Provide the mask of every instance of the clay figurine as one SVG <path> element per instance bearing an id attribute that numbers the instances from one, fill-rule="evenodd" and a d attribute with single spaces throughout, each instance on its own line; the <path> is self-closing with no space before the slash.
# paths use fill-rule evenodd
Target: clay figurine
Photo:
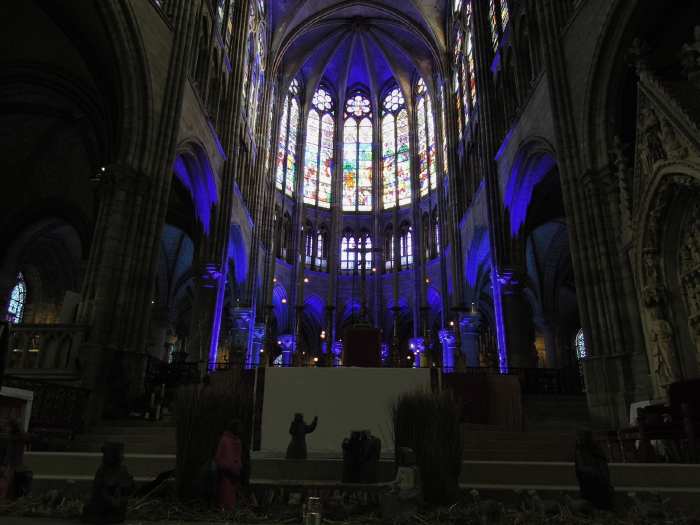
<path id="1" fill-rule="evenodd" d="M 243 446 L 240 437 L 240 425 L 238 420 L 232 420 L 227 426 L 226 430 L 222 434 L 218 444 L 214 461 L 216 465 L 218 476 L 217 488 L 218 504 L 223 510 L 230 511 L 234 509 L 236 504 L 238 493 L 241 483 L 241 478 L 243 462 Z"/>
<path id="2" fill-rule="evenodd" d="M 614 491 L 611 485 L 607 459 L 599 445 L 593 439 L 591 431 L 587 430 L 578 433 L 576 442 L 575 455 L 575 469 L 580 488 L 581 496 L 599 509 L 612 509 Z"/>
<path id="3" fill-rule="evenodd" d="M 123 464 L 123 443 L 109 442 L 103 445 L 102 449 L 103 457 L 101 466 L 97 470 L 93 483 L 92 493 L 89 502 L 85 505 L 81 519 L 84 523 L 103 524 L 121 523 L 125 521 L 127 508 L 128 498 L 134 488 L 134 479 Z"/>

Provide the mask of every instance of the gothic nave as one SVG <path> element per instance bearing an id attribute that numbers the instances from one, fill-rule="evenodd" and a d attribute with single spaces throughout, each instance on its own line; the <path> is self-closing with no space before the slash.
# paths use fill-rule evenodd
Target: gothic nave
<path id="1" fill-rule="evenodd" d="M 700 378 L 700 44 L 700 5 L 694 0 L 198 0 L 25 0 L 1 2 L 0 12 L 0 297 L 10 333 L 4 371 L 8 387 L 42 381 L 71 391 L 87 429 L 109 416 L 123 417 L 147 404 L 150 377 L 173 361 L 194 376 L 237 367 L 340 367 L 351 362 L 346 336 L 360 325 L 377 336 L 377 366 L 441 369 L 443 377 L 458 374 L 519 377 L 525 395 L 575 397 L 587 406 L 586 423 L 603 430 L 629 425 L 631 403 L 667 399 L 670 385 Z"/>

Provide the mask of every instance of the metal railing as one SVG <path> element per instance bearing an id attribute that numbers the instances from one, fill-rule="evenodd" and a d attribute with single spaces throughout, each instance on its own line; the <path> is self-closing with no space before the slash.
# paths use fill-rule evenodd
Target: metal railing
<path id="1" fill-rule="evenodd" d="M 578 395 L 583 393 L 582 382 L 578 368 L 509 368 L 505 374 L 497 367 L 467 367 L 459 369 L 446 367 L 441 369 L 445 373 L 465 374 L 471 376 L 512 375 L 517 376 L 521 385 L 523 394 L 540 395 L 554 394 L 559 395 Z M 236 368 L 257 368 L 263 365 L 247 365 L 239 360 L 222 360 L 224 361 L 209 362 L 208 370 L 215 371 L 221 371 Z M 309 366 L 316 367 L 343 367 L 328 364 L 320 360 L 319 362 Z M 289 364 L 275 364 L 266 366 L 287 368 L 294 366 Z"/>
<path id="2" fill-rule="evenodd" d="M 6 365 L 8 372 L 26 369 L 64 369 L 73 368 L 80 344 L 84 341 L 88 327 L 83 325 L 51 324 L 27 324 L 11 326 L 9 348 Z"/>
<path id="3" fill-rule="evenodd" d="M 84 427 L 84 416 L 90 390 L 79 387 L 50 383 L 44 381 L 22 378 L 6 374 L 3 380 L 3 385 L 10 387 L 32 391 L 34 395 L 32 405 L 31 417 L 29 425 L 30 431 L 59 431 L 74 434 L 82 431 Z"/>

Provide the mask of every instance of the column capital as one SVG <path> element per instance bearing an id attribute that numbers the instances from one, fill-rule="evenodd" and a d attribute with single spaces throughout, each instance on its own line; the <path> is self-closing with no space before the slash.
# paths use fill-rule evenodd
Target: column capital
<path id="1" fill-rule="evenodd" d="M 197 272 L 197 280 L 200 286 L 207 288 L 208 287 L 215 287 L 221 278 L 222 274 L 219 268 L 219 265 L 211 262 L 206 262 L 198 265 L 196 270 Z"/>
<path id="2" fill-rule="evenodd" d="M 522 289 L 526 277 L 525 273 L 517 269 L 511 268 L 505 268 L 497 272 L 497 279 L 503 294 L 512 294 L 519 293 Z"/>
<path id="3" fill-rule="evenodd" d="M 462 333 L 478 333 L 480 326 L 481 326 L 482 316 L 478 313 L 472 313 L 462 314 L 459 324 Z"/>
<path id="4" fill-rule="evenodd" d="M 456 336 L 455 332 L 451 329 L 440 329 L 438 332 L 439 339 L 443 345 L 448 344 L 456 344 Z"/>

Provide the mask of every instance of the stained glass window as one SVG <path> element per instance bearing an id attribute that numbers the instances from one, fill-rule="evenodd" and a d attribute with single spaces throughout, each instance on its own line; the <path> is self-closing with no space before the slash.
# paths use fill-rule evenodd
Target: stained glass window
<path id="1" fill-rule="evenodd" d="M 373 128 L 371 120 L 371 110 L 369 100 L 361 94 L 355 94 L 347 101 L 345 114 L 343 160 L 343 211 L 371 211 L 372 207 L 372 142 Z"/>
<path id="2" fill-rule="evenodd" d="M 23 321 L 27 290 L 25 281 L 22 273 L 21 272 L 17 274 L 16 283 L 11 292 L 7 313 L 7 320 L 13 324 L 19 324 Z"/>
<path id="3" fill-rule="evenodd" d="M 290 87 L 284 102 L 280 124 L 279 134 L 276 175 L 276 185 L 278 189 L 284 190 L 286 194 L 292 196 L 294 193 L 296 178 L 296 148 L 299 120 L 299 103 L 297 99 L 297 95 L 299 88 L 298 80 L 294 79 Z"/>
<path id="4" fill-rule="evenodd" d="M 497 16 L 497 6 L 496 4 L 497 0 L 489 0 L 489 23 L 490 27 L 491 37 L 492 44 L 494 51 L 498 48 L 499 34 L 498 21 Z"/>
<path id="5" fill-rule="evenodd" d="M 453 67 L 454 72 L 453 81 L 453 86 L 455 98 L 459 141 L 463 136 L 463 122 L 463 118 L 466 113 L 467 118 L 469 114 L 464 112 L 462 93 L 466 86 L 462 85 L 464 65 L 462 51 L 462 47 L 463 39 L 461 30 L 457 30 L 454 48 Z"/>
<path id="6" fill-rule="evenodd" d="M 355 269 L 356 259 L 356 245 L 355 238 L 350 232 L 346 232 L 341 241 L 341 270 L 347 271 Z"/>
<path id="7" fill-rule="evenodd" d="M 462 0 L 454 0 L 453 5 L 454 12 L 457 13 L 460 11 L 462 3 Z"/>
<path id="8" fill-rule="evenodd" d="M 474 59 L 473 38 L 471 1 L 468 1 L 466 8 L 466 64 L 465 69 L 466 81 L 464 89 L 467 90 L 470 98 L 470 107 L 473 108 L 476 103 L 476 75 Z"/>
<path id="9" fill-rule="evenodd" d="M 576 354 L 577 359 L 581 360 L 587 357 L 587 352 L 584 334 L 583 329 L 580 329 L 577 333 L 575 338 Z"/>
<path id="10" fill-rule="evenodd" d="M 509 15 L 508 0 L 500 0 L 500 4 L 501 28 L 504 33 L 509 21 Z"/>
<path id="11" fill-rule="evenodd" d="M 441 136 L 442 140 L 443 156 L 443 170 L 446 177 L 449 172 L 448 149 L 447 135 L 446 112 L 446 108 L 445 91 L 444 86 L 442 83 L 440 87 L 441 115 L 441 120 L 442 132 Z"/>
<path id="12" fill-rule="evenodd" d="M 418 172 L 419 174 L 419 190 L 421 196 L 427 195 L 429 191 L 435 189 L 437 185 L 437 176 L 435 130 L 435 126 L 431 99 L 423 79 L 419 79 L 417 86 L 417 102 L 416 106 L 417 120 L 417 128 L 419 160 Z"/>
<path id="13" fill-rule="evenodd" d="M 588 355 L 584 334 L 582 327 L 576 334 L 574 342 L 576 354 L 578 365 L 579 376 L 581 388 L 584 393 L 586 389 L 584 370 L 584 360 Z"/>
<path id="14" fill-rule="evenodd" d="M 492 44 L 494 51 L 498 49 L 499 41 L 505 32 L 510 17 L 508 4 L 507 0 L 489 0 L 489 19 Z"/>
<path id="15" fill-rule="evenodd" d="M 394 266 L 395 254 L 395 250 L 393 230 L 390 224 L 386 229 L 384 237 L 385 247 L 384 251 L 385 255 L 385 271 L 391 271 Z"/>
<path id="16" fill-rule="evenodd" d="M 386 96 L 383 103 L 382 134 L 382 161 L 383 187 L 382 202 L 385 209 L 391 208 L 397 205 L 401 206 L 411 203 L 410 165 L 409 132 L 408 114 L 405 105 L 405 99 L 398 88 L 394 88 Z"/>
<path id="17" fill-rule="evenodd" d="M 314 239 L 313 231 L 309 224 L 304 232 L 305 258 L 305 263 L 308 267 L 312 265 L 314 250 L 314 245 L 313 247 Z"/>
<path id="18" fill-rule="evenodd" d="M 317 235 L 316 254 L 316 266 L 321 269 L 325 270 L 327 267 L 327 259 L 326 244 L 327 234 L 326 230 L 324 226 L 322 226 Z"/>
<path id="19" fill-rule="evenodd" d="M 314 95 L 312 101 L 313 109 L 310 110 L 307 122 L 307 135 L 304 170 L 304 202 L 313 205 L 329 209 L 331 202 L 334 132 L 333 103 L 331 96 L 325 89 L 319 88 Z"/>
<path id="20" fill-rule="evenodd" d="M 265 156 L 264 172 L 265 174 L 269 173 L 271 151 L 272 149 L 272 123 L 273 111 L 269 111 L 267 121 L 267 134 Z M 275 100 L 275 90 L 273 85 L 270 95 L 270 100 Z"/>
<path id="21" fill-rule="evenodd" d="M 405 226 L 402 231 L 400 246 L 401 268 L 407 268 L 411 266 L 413 262 L 413 251 L 412 228 L 411 226 Z"/>
<path id="22" fill-rule="evenodd" d="M 371 271 L 373 258 L 372 257 L 372 241 L 371 237 L 368 232 L 363 232 L 360 240 L 361 244 L 358 248 L 361 248 L 361 253 L 359 253 L 357 258 L 360 264 L 358 265 L 362 268 L 364 262 L 364 269 L 367 271 Z"/>

